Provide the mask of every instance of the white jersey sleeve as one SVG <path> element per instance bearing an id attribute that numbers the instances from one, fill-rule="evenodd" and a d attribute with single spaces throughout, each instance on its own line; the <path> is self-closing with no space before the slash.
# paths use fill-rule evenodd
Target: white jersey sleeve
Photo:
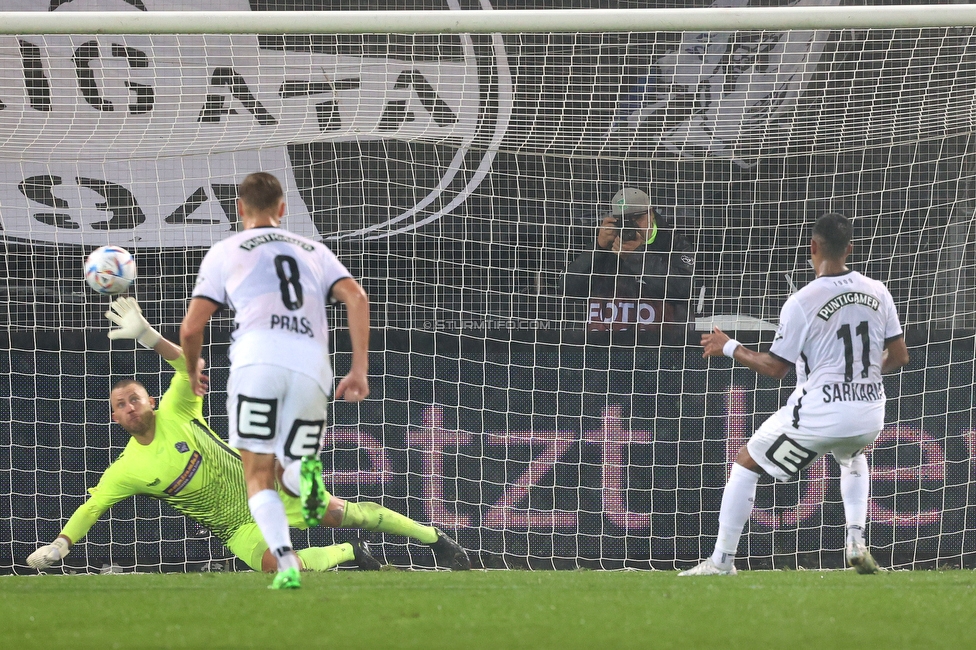
<path id="1" fill-rule="evenodd" d="M 220 262 L 222 255 L 220 251 L 222 247 L 219 242 L 208 251 L 201 264 L 192 294 L 193 298 L 204 298 L 225 307 L 228 303 L 223 274 L 223 266 Z"/>
<path id="2" fill-rule="evenodd" d="M 769 352 L 779 358 L 790 363 L 795 363 L 802 352 L 809 327 L 806 316 L 795 296 L 791 296 L 784 305 L 781 312 L 780 321 Z"/>

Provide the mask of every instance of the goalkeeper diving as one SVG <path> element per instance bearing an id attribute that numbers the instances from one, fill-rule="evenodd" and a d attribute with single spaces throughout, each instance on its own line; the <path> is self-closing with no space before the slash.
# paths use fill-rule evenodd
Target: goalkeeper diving
<path id="1" fill-rule="evenodd" d="M 55 540 L 33 552 L 26 560 L 33 569 L 47 569 L 67 556 L 70 550 L 112 505 L 137 493 L 162 500 L 211 531 L 239 558 L 256 571 L 274 572 L 278 566 L 249 510 L 241 456 L 206 425 L 202 410 L 203 399 L 192 391 L 181 348 L 161 336 L 145 319 L 135 298 L 118 298 L 105 315 L 118 328 L 108 331 L 109 339 L 133 339 L 156 352 L 172 366 L 175 372 L 157 410 L 155 401 L 142 384 L 132 378 L 116 382 L 110 396 L 112 419 L 132 436 L 122 453 L 105 471 L 97 485 L 89 489 L 91 497 L 73 513 Z M 437 563 L 457 569 L 471 568 L 465 550 L 436 528 L 423 525 L 373 502 L 353 503 L 328 495 L 328 510 L 323 523 L 336 527 L 355 528 L 407 536 L 431 546 Z M 303 570 L 325 571 L 345 562 L 353 562 L 362 570 L 378 570 L 382 565 L 372 556 L 366 542 L 359 537 L 351 542 L 297 550 Z M 301 529 L 308 527 L 302 514 L 300 499 L 279 488 L 290 526 Z"/>

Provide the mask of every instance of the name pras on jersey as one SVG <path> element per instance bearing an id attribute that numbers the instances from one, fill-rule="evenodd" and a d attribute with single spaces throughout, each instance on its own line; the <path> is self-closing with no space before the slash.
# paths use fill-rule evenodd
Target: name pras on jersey
<path id="1" fill-rule="evenodd" d="M 822 387 L 824 403 L 843 402 L 872 402 L 885 399 L 884 386 L 882 382 L 876 383 L 839 383 L 827 384 Z"/>
<path id="2" fill-rule="evenodd" d="M 284 314 L 273 314 L 270 318 L 270 329 L 275 330 L 275 329 L 284 330 L 299 334 L 306 335 L 310 338 L 315 338 L 314 331 L 310 322 L 306 317 L 301 317 Z"/>

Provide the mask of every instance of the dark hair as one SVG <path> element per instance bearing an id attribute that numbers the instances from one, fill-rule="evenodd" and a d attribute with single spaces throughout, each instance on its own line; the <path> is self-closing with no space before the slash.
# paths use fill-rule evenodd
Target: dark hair
<path id="1" fill-rule="evenodd" d="M 853 231 L 851 221 L 845 216 L 839 213 L 829 212 L 818 218 L 814 225 L 812 237 L 822 246 L 824 256 L 831 259 L 843 259 L 851 242 Z"/>
<path id="2" fill-rule="evenodd" d="M 277 208 L 283 197 L 282 187 L 278 179 L 272 174 L 265 172 L 257 172 L 248 175 L 240 184 L 238 188 L 238 196 L 249 209 L 263 213 Z"/>

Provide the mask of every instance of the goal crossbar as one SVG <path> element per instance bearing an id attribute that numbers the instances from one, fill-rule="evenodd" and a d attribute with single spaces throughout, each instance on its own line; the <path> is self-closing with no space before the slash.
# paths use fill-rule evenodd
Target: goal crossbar
<path id="1" fill-rule="evenodd" d="M 615 9 L 449 11 L 261 11 L 57 12 L 4 12 L 0 27 L 0 34 L 163 34 L 249 33 L 262 34 L 315 33 L 407 33 L 430 34 L 480 33 L 755 30 L 814 29 L 879 29 L 944 27 L 976 25 L 976 5 L 887 5 L 881 12 L 877 6 L 821 6 L 749 8 Z"/>

